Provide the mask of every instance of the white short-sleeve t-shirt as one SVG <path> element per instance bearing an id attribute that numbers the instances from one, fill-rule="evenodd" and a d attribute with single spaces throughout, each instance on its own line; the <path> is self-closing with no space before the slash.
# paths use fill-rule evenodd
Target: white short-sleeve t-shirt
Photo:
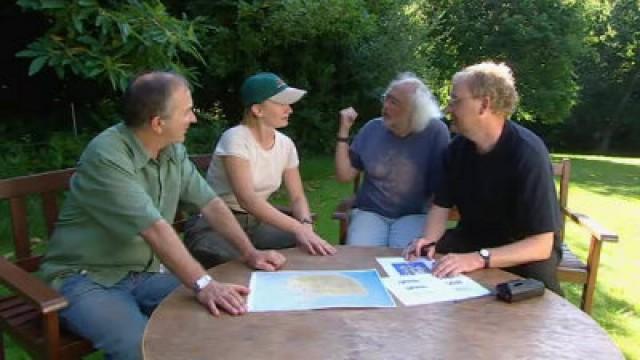
<path id="1" fill-rule="evenodd" d="M 275 131 L 275 142 L 271 149 L 265 150 L 258 144 L 248 128 L 244 125 L 239 125 L 225 131 L 217 143 L 207 174 L 207 182 L 232 210 L 244 212 L 234 195 L 221 158 L 223 156 L 236 156 L 249 161 L 252 181 L 255 192 L 260 197 L 266 199 L 281 186 L 284 170 L 297 167 L 299 163 L 296 147 L 291 139 L 282 133 Z"/>

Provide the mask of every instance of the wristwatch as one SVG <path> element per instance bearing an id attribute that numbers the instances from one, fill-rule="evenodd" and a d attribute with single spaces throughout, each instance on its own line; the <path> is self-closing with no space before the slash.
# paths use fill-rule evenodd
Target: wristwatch
<path id="1" fill-rule="evenodd" d="M 484 248 L 478 251 L 479 255 L 483 258 L 484 262 L 484 267 L 485 269 L 490 267 L 490 260 L 491 254 L 489 250 Z"/>
<path id="2" fill-rule="evenodd" d="M 203 290 L 206 286 L 208 286 L 211 281 L 213 280 L 211 276 L 207 274 L 205 274 L 196 280 L 194 284 L 193 288 L 196 294 Z"/>

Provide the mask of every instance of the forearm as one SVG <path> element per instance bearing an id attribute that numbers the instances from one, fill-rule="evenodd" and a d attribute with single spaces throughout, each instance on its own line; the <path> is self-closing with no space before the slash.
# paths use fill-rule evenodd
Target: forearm
<path id="1" fill-rule="evenodd" d="M 290 204 L 292 213 L 295 219 L 299 220 L 306 219 L 311 219 L 311 212 L 306 197 L 302 196 L 291 200 Z"/>
<path id="2" fill-rule="evenodd" d="M 295 233 L 302 224 L 297 220 L 301 218 L 297 217 L 305 214 L 303 206 L 298 204 L 298 209 L 296 209 L 294 203 L 294 208 L 292 208 L 293 214 L 298 218 L 295 219 L 283 213 L 273 206 L 266 200 L 256 196 L 246 195 L 242 199 L 238 198 L 238 199 L 242 208 L 262 222 L 269 224 L 284 231 Z M 309 214 L 308 206 L 306 206 L 306 214 Z"/>
<path id="3" fill-rule="evenodd" d="M 491 258 L 490 263 L 491 267 L 499 267 L 497 268 L 509 267 L 531 262 L 545 260 L 550 257 L 553 246 L 553 232 L 548 232 L 527 237 L 514 243 L 491 249 Z"/>
<path id="4" fill-rule="evenodd" d="M 429 210 L 425 223 L 425 226 L 423 232 L 423 237 L 430 242 L 437 242 L 444 234 L 446 230 L 449 212 L 451 210 L 448 208 L 444 208 L 436 205 L 432 205 Z"/>
<path id="5" fill-rule="evenodd" d="M 148 242 L 153 251 L 167 268 L 180 279 L 183 284 L 191 289 L 196 280 L 206 273 L 202 267 L 189 253 L 171 225 L 163 220 L 159 220 L 150 227 L 141 233 L 142 237 Z"/>
<path id="6" fill-rule="evenodd" d="M 206 205 L 201 211 L 211 228 L 215 229 L 222 237 L 228 241 L 241 253 L 244 258 L 256 250 L 244 231 L 230 210 L 221 198 L 215 198 Z"/>
<path id="7" fill-rule="evenodd" d="M 335 161 L 336 175 L 336 179 L 340 182 L 348 182 L 353 180 L 357 174 L 358 170 L 352 167 L 351 162 L 349 158 L 349 144 L 346 142 L 338 141 L 336 144 Z"/>

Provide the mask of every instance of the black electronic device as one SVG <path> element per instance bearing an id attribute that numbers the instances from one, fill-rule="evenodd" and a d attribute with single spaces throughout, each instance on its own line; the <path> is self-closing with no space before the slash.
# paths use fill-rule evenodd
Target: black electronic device
<path id="1" fill-rule="evenodd" d="M 545 290 L 544 284 L 540 281 L 533 279 L 528 278 L 522 279 L 514 280 L 499 284 L 496 287 L 496 294 L 497 298 L 509 303 L 515 302 L 543 295 Z"/>

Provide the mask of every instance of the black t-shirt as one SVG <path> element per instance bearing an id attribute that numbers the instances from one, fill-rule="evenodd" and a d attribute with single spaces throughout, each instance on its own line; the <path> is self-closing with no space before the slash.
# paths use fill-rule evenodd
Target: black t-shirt
<path id="1" fill-rule="evenodd" d="M 560 243 L 557 235 L 560 224 L 560 214 L 549 154 L 543 142 L 531 131 L 511 121 L 506 121 L 501 135 L 493 150 L 484 154 L 479 154 L 474 143 L 460 135 L 453 139 L 446 153 L 444 179 L 433 200 L 436 205 L 449 208 L 453 206 L 458 206 L 461 217 L 458 227 L 464 238 L 470 239 L 478 248 L 502 246 L 522 239 L 527 236 L 548 232 L 554 232 L 554 250 L 560 253 Z"/>

